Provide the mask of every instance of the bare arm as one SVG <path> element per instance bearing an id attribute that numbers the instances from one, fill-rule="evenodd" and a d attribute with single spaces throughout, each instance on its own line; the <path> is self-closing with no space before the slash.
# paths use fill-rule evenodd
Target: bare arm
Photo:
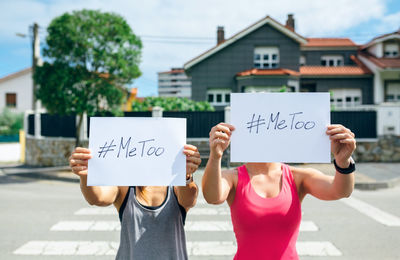
<path id="1" fill-rule="evenodd" d="M 85 148 L 77 147 L 73 152 L 69 159 L 70 166 L 74 174 L 78 175 L 80 178 L 80 187 L 83 195 L 87 201 L 90 205 L 107 206 L 113 204 L 116 200 L 118 196 L 119 190 L 118 186 L 87 186 L 87 177 L 88 161 L 91 157 L 90 149 Z"/>
<path id="2" fill-rule="evenodd" d="M 335 177 L 325 175 L 318 171 L 313 169 L 297 169 L 303 177 L 302 186 L 304 188 L 304 192 L 324 200 L 334 200 L 350 196 L 354 188 L 354 173 L 347 174 L 343 174 L 336 171 Z M 356 143 L 354 133 L 341 125 L 330 125 L 328 128 L 327 133 L 330 137 L 331 141 L 331 149 L 337 164 L 341 168 L 345 168 L 349 167 L 351 160 L 351 155 L 356 147 Z"/>
<path id="3" fill-rule="evenodd" d="M 231 133 L 235 129 L 232 125 L 221 123 L 212 128 L 210 132 L 210 154 L 202 180 L 202 188 L 204 197 L 207 202 L 211 204 L 220 204 L 227 200 L 229 194 L 233 186 L 233 175 L 228 172 L 221 172 L 221 161 L 224 150 L 229 146 Z"/>
<path id="4" fill-rule="evenodd" d="M 177 196 L 179 204 L 187 211 L 196 204 L 198 193 L 198 188 L 195 182 L 191 181 L 190 183 L 185 186 L 174 186 L 174 190 Z M 185 145 L 183 153 L 186 155 L 186 167 L 187 179 L 193 180 L 192 175 L 198 168 L 201 162 L 200 155 L 196 146 L 190 145 Z"/>

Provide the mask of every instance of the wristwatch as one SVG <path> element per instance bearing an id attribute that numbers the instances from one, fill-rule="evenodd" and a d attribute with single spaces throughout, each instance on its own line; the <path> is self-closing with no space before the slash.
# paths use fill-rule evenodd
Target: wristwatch
<path id="1" fill-rule="evenodd" d="M 342 174 L 349 174 L 355 171 L 356 169 L 355 167 L 355 163 L 353 159 L 351 157 L 350 159 L 350 165 L 346 168 L 342 168 L 338 166 L 335 159 L 333 161 L 336 171 Z"/>
<path id="2" fill-rule="evenodd" d="M 186 179 L 186 185 L 191 184 L 189 183 L 193 182 L 193 175 L 191 174 L 189 178 Z"/>

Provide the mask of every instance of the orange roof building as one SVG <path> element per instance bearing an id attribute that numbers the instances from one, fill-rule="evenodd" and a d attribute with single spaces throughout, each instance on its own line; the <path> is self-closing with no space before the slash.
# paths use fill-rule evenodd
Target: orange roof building
<path id="1" fill-rule="evenodd" d="M 333 93 L 332 102 L 341 107 L 349 107 L 386 102 L 400 102 L 400 79 L 396 73 L 400 71 L 400 58 L 398 54 L 400 38 L 399 32 L 376 37 L 367 44 L 359 45 L 349 38 L 337 37 L 305 37 L 296 32 L 294 16 L 290 13 L 284 25 L 269 16 L 264 17 L 240 31 L 225 39 L 224 26 L 217 26 L 217 45 L 207 50 L 186 62 L 183 69 L 191 79 L 191 98 L 199 101 L 208 100 L 218 110 L 230 104 L 229 93 L 268 91 L 278 91 L 285 85 L 289 91 L 304 92 L 328 92 Z"/>

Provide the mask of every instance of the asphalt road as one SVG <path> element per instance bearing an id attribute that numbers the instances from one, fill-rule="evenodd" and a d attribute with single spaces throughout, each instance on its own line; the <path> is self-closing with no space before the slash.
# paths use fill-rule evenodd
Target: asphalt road
<path id="1" fill-rule="evenodd" d="M 12 176 L 0 175 L 0 259 L 113 259 L 119 242 L 118 217 L 114 208 L 105 208 L 89 207 L 80 193 L 79 184 L 59 181 L 45 181 Z M 355 191 L 350 199 L 330 202 L 321 201 L 308 196 L 302 204 L 303 221 L 298 244 L 298 250 L 301 259 L 385 259 L 400 259 L 400 187 L 374 191 Z M 231 259 L 235 251 L 235 241 L 230 222 L 229 208 L 225 205 L 215 206 L 206 204 L 200 195 L 197 206 L 190 211 L 187 219 L 186 230 L 190 259 Z M 196 181 L 200 183 L 198 174 Z"/>

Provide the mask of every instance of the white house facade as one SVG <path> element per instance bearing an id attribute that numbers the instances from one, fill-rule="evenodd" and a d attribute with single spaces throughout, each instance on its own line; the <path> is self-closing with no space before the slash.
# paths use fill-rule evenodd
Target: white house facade
<path id="1" fill-rule="evenodd" d="M 18 72 L 8 75 L 0 79 L 0 111 L 2 111 L 6 108 L 13 112 L 21 113 L 27 110 L 32 110 L 33 96 L 33 91 L 32 72 L 31 68 L 27 68 Z"/>
<path id="2" fill-rule="evenodd" d="M 191 98 L 191 80 L 187 76 L 182 68 L 173 68 L 169 71 L 163 72 L 158 72 L 158 92 L 159 96 L 164 97 L 182 97 Z"/>
<path id="3" fill-rule="evenodd" d="M 374 74 L 374 104 L 380 104 L 385 102 L 394 103 L 400 103 L 400 30 L 393 33 L 383 35 L 375 38 L 366 44 L 361 46 L 358 57 Z"/>

